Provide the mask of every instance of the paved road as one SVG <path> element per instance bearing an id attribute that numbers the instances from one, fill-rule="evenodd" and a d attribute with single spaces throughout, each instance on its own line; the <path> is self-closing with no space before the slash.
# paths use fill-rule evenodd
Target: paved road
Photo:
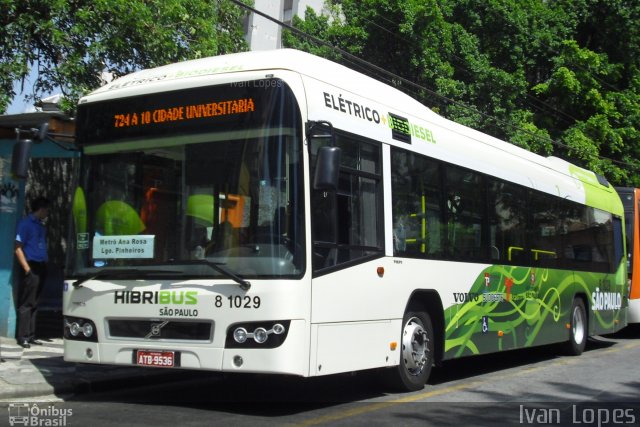
<path id="1" fill-rule="evenodd" d="M 124 390 L 110 393 L 68 396 L 64 402 L 38 404 L 40 408 L 55 408 L 71 410 L 65 420 L 67 426 L 144 426 L 249 425 L 253 426 L 290 425 L 310 426 L 321 425 L 367 426 L 386 425 L 446 426 L 575 425 L 640 425 L 640 333 L 635 331 L 605 338 L 599 337 L 589 341 L 586 353 L 579 357 L 558 356 L 554 347 L 504 353 L 449 362 L 434 371 L 427 387 L 420 392 L 400 394 L 387 393 L 370 374 L 346 375 L 307 379 L 251 375 L 227 377 L 206 373 L 196 380 L 139 388 L 132 384 L 123 384 Z"/>

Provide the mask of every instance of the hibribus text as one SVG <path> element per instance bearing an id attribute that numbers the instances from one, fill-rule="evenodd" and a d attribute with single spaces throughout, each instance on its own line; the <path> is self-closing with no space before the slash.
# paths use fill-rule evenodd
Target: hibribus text
<path id="1" fill-rule="evenodd" d="M 142 304 L 183 305 L 193 305 L 197 304 L 198 298 L 197 291 L 182 291 L 165 290 L 161 291 L 115 291 L 114 296 L 114 304 Z"/>

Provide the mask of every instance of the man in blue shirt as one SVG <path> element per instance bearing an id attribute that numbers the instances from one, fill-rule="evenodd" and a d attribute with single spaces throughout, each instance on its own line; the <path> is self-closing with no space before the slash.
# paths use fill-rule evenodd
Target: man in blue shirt
<path id="1" fill-rule="evenodd" d="M 20 266 L 19 273 L 19 280 L 20 284 L 18 306 L 18 321 L 17 342 L 24 348 L 30 348 L 30 344 L 43 344 L 35 338 L 35 329 L 38 298 L 46 277 L 47 271 L 46 264 L 48 260 L 47 249 L 46 232 L 44 221 L 48 215 L 50 203 L 45 197 L 38 197 L 32 201 L 30 214 L 19 222 L 15 241 L 15 254 Z"/>

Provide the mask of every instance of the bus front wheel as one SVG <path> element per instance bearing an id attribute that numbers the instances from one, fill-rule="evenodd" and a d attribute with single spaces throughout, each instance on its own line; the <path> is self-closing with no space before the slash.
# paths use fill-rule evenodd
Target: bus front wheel
<path id="1" fill-rule="evenodd" d="M 400 346 L 400 364 L 396 367 L 388 370 L 388 383 L 395 388 L 404 391 L 416 391 L 422 389 L 429 377 L 434 360 L 434 339 L 433 328 L 429 314 L 422 311 L 408 311 L 403 317 Z"/>
<path id="2" fill-rule="evenodd" d="M 580 355 L 585 350 L 588 333 L 586 312 L 584 303 L 581 298 L 574 298 L 570 314 L 569 333 L 569 339 L 565 344 L 564 349 L 566 354 L 574 356 Z"/>

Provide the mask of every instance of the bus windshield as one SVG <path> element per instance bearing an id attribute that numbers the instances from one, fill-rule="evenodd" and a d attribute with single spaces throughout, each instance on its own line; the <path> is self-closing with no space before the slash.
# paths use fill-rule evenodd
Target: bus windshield
<path id="1" fill-rule="evenodd" d="M 91 144 L 113 129 L 102 132 L 88 116 L 109 109 L 109 105 L 86 110 L 79 118 L 93 128 L 84 131 L 85 153 L 73 205 L 74 232 L 70 263 L 75 276 L 106 275 L 100 272 L 113 271 L 116 278 L 118 271 L 137 270 L 141 277 L 175 275 L 191 277 L 225 277 L 224 270 L 245 278 L 276 278 L 301 276 L 304 266 L 304 233 L 300 113 L 286 84 L 243 87 L 243 94 L 234 94 L 216 87 L 209 91 L 212 97 L 220 94 L 252 100 L 259 115 L 228 114 L 214 126 L 199 125 L 197 134 L 184 127 L 172 138 L 172 126 L 162 123 L 165 129 L 157 136 L 151 127 L 148 140 L 141 129 L 134 129 L 135 141 L 116 142 L 112 139 Z M 181 105 L 198 105 L 188 95 Z"/>

